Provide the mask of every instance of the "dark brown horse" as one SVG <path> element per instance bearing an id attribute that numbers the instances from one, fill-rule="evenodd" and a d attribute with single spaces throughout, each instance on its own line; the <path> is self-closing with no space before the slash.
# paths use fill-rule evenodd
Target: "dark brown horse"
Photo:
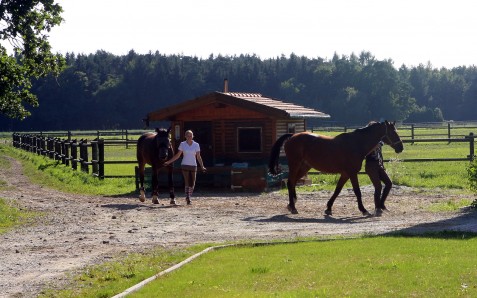
<path id="1" fill-rule="evenodd" d="M 169 135 L 171 128 L 167 129 L 161 128 L 162 129 L 157 128 L 155 133 L 150 132 L 144 134 L 137 140 L 137 159 L 139 167 L 140 185 L 140 196 L 139 198 L 141 202 L 145 202 L 144 175 L 145 165 L 148 164 L 152 166 L 152 201 L 154 204 L 158 204 L 159 183 L 158 179 L 159 175 L 159 170 L 163 167 L 168 167 L 168 184 L 170 196 L 170 203 L 175 205 L 175 198 L 173 180 L 173 165 L 165 166 L 164 162 L 172 157 L 174 153 L 169 137 Z"/>
<path id="2" fill-rule="evenodd" d="M 312 168 L 327 173 L 337 173 L 341 174 L 333 194 L 327 204 L 326 214 L 331 216 L 333 203 L 346 182 L 350 179 L 357 199 L 359 209 L 363 215 L 370 215 L 363 205 L 357 175 L 360 170 L 365 156 L 372 151 L 381 140 L 392 147 L 397 154 L 403 151 L 403 145 L 395 127 L 395 123 L 386 122 L 375 123 L 348 133 L 343 133 L 335 137 L 322 136 L 305 132 L 293 134 L 289 133 L 282 136 L 276 141 L 272 148 L 269 165 L 269 173 L 276 176 L 279 172 L 278 161 L 282 145 L 286 141 L 284 148 L 288 162 L 289 171 L 287 185 L 289 196 L 288 209 L 294 214 L 298 213 L 295 204 L 297 199 L 296 190 L 296 182 Z M 375 206 L 377 211 L 381 206 Z"/>

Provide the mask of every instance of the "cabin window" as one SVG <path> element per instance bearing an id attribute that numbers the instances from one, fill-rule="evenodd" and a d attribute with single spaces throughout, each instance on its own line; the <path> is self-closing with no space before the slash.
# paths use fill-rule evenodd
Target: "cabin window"
<path id="1" fill-rule="evenodd" d="M 251 153 L 262 152 L 262 127 L 239 127 L 238 130 L 238 152 L 245 153 Z"/>
<path id="2" fill-rule="evenodd" d="M 287 133 L 296 133 L 296 123 L 288 123 L 287 126 Z"/>

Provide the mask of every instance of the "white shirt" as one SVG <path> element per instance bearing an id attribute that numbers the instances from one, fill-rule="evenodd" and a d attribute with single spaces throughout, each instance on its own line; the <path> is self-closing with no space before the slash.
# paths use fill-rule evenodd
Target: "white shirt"
<path id="1" fill-rule="evenodd" d="M 182 141 L 179 146 L 178 149 L 182 151 L 183 153 L 183 158 L 181 164 L 182 165 L 197 166 L 196 155 L 197 152 L 200 152 L 200 145 L 196 142 L 194 140 L 190 146 L 187 142 L 188 141 Z"/>

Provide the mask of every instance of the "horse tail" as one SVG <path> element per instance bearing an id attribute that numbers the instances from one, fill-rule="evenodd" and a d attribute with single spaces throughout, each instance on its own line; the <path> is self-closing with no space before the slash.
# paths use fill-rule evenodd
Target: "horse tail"
<path id="1" fill-rule="evenodd" d="M 269 164 L 268 169 L 269 174 L 275 176 L 279 174 L 281 172 L 278 166 L 279 156 L 281 148 L 285 141 L 289 139 L 293 134 L 292 133 L 288 133 L 283 135 L 278 139 L 277 140 L 272 147 L 271 151 Z"/>

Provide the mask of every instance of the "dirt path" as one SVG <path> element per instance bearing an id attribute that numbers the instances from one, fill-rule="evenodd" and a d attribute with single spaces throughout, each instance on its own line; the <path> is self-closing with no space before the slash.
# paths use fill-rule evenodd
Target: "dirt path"
<path id="1" fill-rule="evenodd" d="M 172 247 L 204 242 L 218 242 L 247 239 L 259 240 L 290 239 L 297 237 L 325 235 L 350 235 L 360 233 L 375 234 L 401 230 L 414 231 L 453 229 L 460 230 L 477 231 L 477 212 L 466 210 L 449 213 L 434 213 L 426 211 L 426 206 L 436 202 L 448 200 L 451 196 L 417 194 L 411 190 L 395 187 L 391 193 L 388 205 L 390 212 L 381 217 L 364 217 L 358 212 L 353 193 L 345 189 L 335 203 L 333 217 L 323 217 L 324 206 L 330 194 L 326 192 L 299 195 L 297 206 L 300 214 L 292 215 L 286 210 L 287 196 L 276 191 L 265 194 L 230 193 L 224 194 L 197 192 L 192 206 L 184 205 L 182 193 L 178 193 L 180 206 L 170 207 L 165 195 L 161 199 L 162 204 L 154 205 L 147 201 L 141 204 L 136 197 L 116 197 L 84 196 L 67 194 L 28 183 L 28 179 L 23 175 L 20 163 L 11 158 L 11 168 L 0 170 L 0 180 L 8 182 L 7 190 L 0 190 L 0 197 L 16 201 L 19 205 L 32 210 L 44 212 L 45 216 L 32 226 L 21 228 L 0 236 L 0 297 L 35 297 L 46 284 L 60 284 L 66 277 L 66 273 L 84 266 L 101 262 L 123 252 L 144 250 L 156 246 Z M 372 212 L 372 188 L 363 187 L 365 206 Z"/>

